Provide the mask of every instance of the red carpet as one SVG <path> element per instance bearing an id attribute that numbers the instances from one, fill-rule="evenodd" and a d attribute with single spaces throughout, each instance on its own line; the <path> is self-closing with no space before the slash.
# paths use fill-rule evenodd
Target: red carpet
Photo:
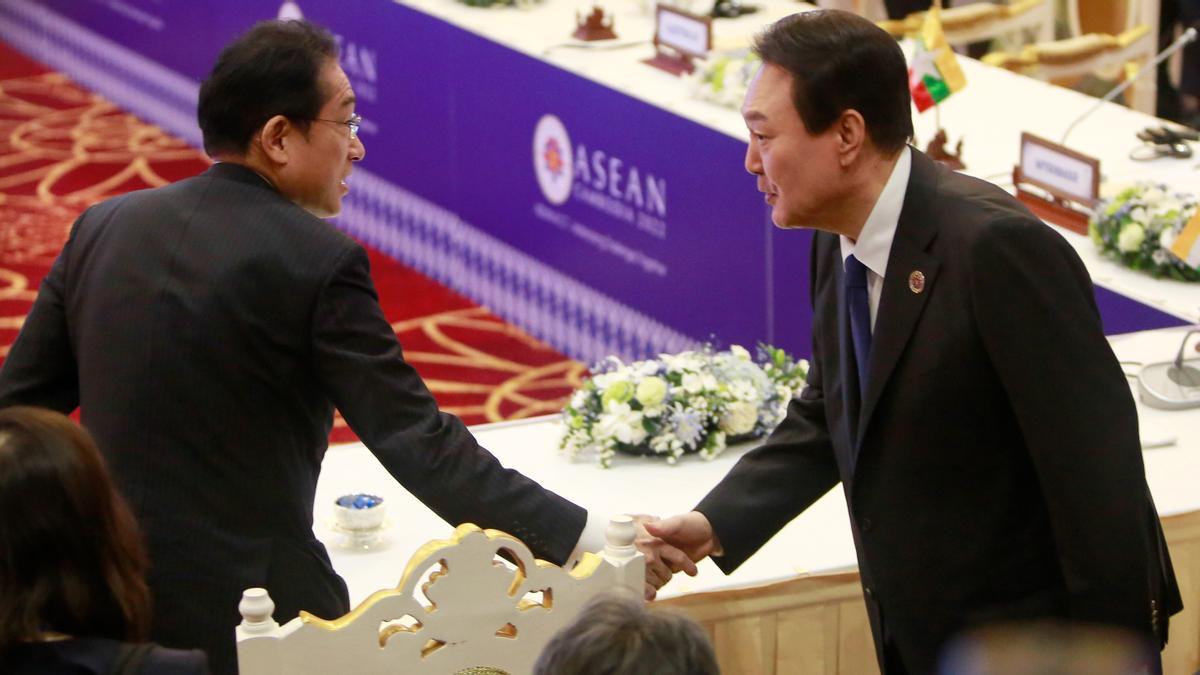
<path id="1" fill-rule="evenodd" d="M 36 289 L 66 239 L 73 220 L 90 204 L 127 191 L 161 185 L 202 172 L 210 162 L 201 152 L 81 88 L 66 78 L 0 44 L 0 363 L 7 354 L 36 295 Z M 372 250 L 372 270 L 383 307 L 404 347 L 407 358 L 423 376 L 443 409 L 472 424 L 556 412 L 584 374 L 584 368 L 460 295 Z M 339 417 L 330 440 L 336 443 L 355 439 Z"/>

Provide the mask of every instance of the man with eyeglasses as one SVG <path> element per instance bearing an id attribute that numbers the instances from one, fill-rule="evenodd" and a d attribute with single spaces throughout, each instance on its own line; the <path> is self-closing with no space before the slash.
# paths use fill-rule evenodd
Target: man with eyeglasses
<path id="1" fill-rule="evenodd" d="M 215 673 L 236 672 L 234 635 L 241 592 L 248 587 L 268 587 L 281 623 L 306 610 L 329 620 L 349 611 L 347 589 L 311 530 L 314 494 L 335 406 L 389 472 L 444 520 L 504 530 L 520 538 L 541 558 L 560 563 L 603 545 L 604 521 L 501 464 L 477 443 L 458 418 L 443 413 L 409 364 L 378 304 L 364 249 L 321 218 L 338 215 L 353 165 L 365 155 L 352 85 L 338 64 L 336 43 L 326 31 L 304 21 L 261 22 L 224 49 L 200 92 L 198 115 L 207 153 L 219 161 L 199 177 L 107 200 L 84 212 L 40 290 L 39 296 L 0 373 L 0 405 L 31 404 L 68 412 L 80 407 L 83 422 L 95 436 L 144 530 L 153 566 L 149 579 L 154 601 L 153 640 L 168 646 L 205 648 Z"/>

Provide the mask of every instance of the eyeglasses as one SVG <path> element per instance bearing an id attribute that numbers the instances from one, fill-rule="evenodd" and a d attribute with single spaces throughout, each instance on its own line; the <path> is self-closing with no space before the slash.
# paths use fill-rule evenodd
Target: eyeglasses
<path id="1" fill-rule="evenodd" d="M 313 121 L 324 121 L 341 125 L 348 127 L 352 139 L 357 139 L 359 130 L 363 120 L 362 116 L 358 114 L 354 114 L 350 119 L 346 121 L 320 118 L 313 118 Z"/>

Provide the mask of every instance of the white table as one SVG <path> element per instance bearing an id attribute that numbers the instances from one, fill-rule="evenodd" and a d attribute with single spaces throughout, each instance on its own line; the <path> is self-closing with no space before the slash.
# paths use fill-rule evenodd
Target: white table
<path id="1" fill-rule="evenodd" d="M 651 54 L 653 23 L 639 0 L 615 0 L 605 6 L 615 18 L 620 48 L 603 42 L 583 45 L 569 38 L 576 11 L 585 15 L 592 6 L 591 0 L 547 2 L 518 9 L 502 8 L 483 10 L 444 0 L 413 0 L 403 3 L 495 41 L 745 142 L 748 133 L 738 111 L 694 98 L 687 82 L 639 62 Z M 1069 125 L 1096 101 L 1090 96 L 959 57 L 969 85 L 942 103 L 941 120 L 953 143 L 964 137 L 964 157 L 969 173 L 1007 187 L 1018 158 L 1020 133 L 1027 131 L 1058 142 Z M 1161 159 L 1146 163 L 1128 160 L 1128 151 L 1140 143 L 1133 135 L 1139 130 L 1162 121 L 1118 105 L 1108 103 L 1074 130 L 1066 145 L 1101 159 L 1104 178 L 1113 186 L 1140 180 L 1161 181 L 1180 191 L 1200 192 L 1199 160 Z M 1100 256 L 1086 236 L 1064 231 L 1087 265 L 1095 283 L 1193 323 L 1200 323 L 1200 286 L 1150 278 Z M 736 19 L 714 21 L 715 49 L 746 48 L 759 30 L 779 17 L 813 8 L 811 4 L 766 0 L 761 12 Z M 916 139 L 922 149 L 937 129 L 934 112 L 919 114 L 913 108 Z"/>
<path id="2" fill-rule="evenodd" d="M 361 444 L 334 446 L 327 454 L 317 492 L 314 530 L 328 546 L 336 569 L 347 579 L 353 604 L 373 591 L 396 584 L 409 556 L 425 541 L 446 537 L 452 529 L 400 487 Z M 607 471 L 590 461 L 575 461 L 557 450 L 558 422 L 554 416 L 532 420 L 484 425 L 473 429 L 481 443 L 509 467 L 515 468 L 575 502 L 603 513 L 645 513 L 668 515 L 690 509 L 732 466 L 747 447 L 733 448 L 709 463 L 692 456 L 674 466 L 642 458 L 621 458 Z M 680 577 L 664 588 L 663 596 L 762 584 L 803 574 L 852 569 L 856 563 L 845 504 L 840 488 L 833 490 L 776 536 L 734 574 L 726 576 L 707 560 L 696 578 Z M 1161 516 L 1200 511 L 1200 491 L 1195 488 L 1200 472 L 1200 409 L 1172 413 L 1137 404 L 1143 439 L 1176 438 L 1175 445 L 1144 451 L 1147 474 Z M 342 537 L 330 528 L 333 502 L 340 494 L 366 492 L 381 495 L 388 501 L 390 526 L 384 547 L 364 553 L 339 547 Z M 1113 337 L 1114 348 L 1122 361 L 1152 362 L 1172 359 L 1183 329 L 1166 329 Z"/>

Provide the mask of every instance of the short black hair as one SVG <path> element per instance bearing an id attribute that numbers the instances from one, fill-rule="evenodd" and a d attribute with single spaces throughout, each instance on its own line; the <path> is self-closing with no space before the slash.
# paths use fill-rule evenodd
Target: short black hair
<path id="1" fill-rule="evenodd" d="M 756 37 L 754 50 L 764 61 L 787 70 L 793 77 L 793 103 L 810 134 L 819 134 L 829 129 L 843 111 L 853 108 L 863 116 L 870 139 L 883 152 L 893 152 L 902 149 L 913 134 L 906 59 L 893 37 L 870 21 L 852 13 L 838 10 L 817 10 L 790 15 L 777 21 Z"/>
<path id="2" fill-rule="evenodd" d="M 585 606 L 574 621 L 554 635 L 543 650 L 534 667 L 533 675 L 719 675 L 715 654 L 706 634 L 699 624 L 682 614 L 646 607 L 640 596 L 627 590 L 616 590 L 599 595 Z"/>
<path id="3" fill-rule="evenodd" d="M 258 23 L 225 47 L 221 52 L 209 76 L 201 86 L 198 105 L 198 120 L 203 136 L 205 150 L 211 155 L 226 153 L 245 154 L 254 134 L 273 116 L 282 115 L 294 121 L 305 131 L 331 93 L 322 91 L 319 79 L 321 70 L 329 60 L 338 58 L 338 45 L 327 30 L 309 22 L 300 20 L 272 20 Z"/>

